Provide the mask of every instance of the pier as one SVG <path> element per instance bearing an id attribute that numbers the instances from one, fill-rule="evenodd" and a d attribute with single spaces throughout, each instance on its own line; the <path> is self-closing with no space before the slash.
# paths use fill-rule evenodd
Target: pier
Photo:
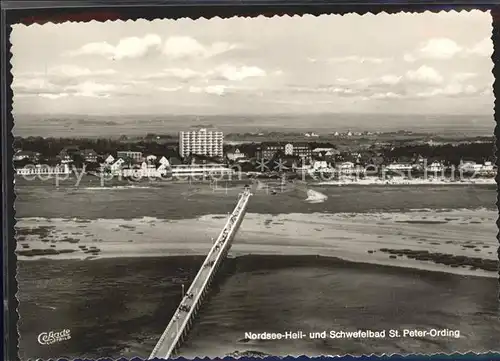
<path id="1" fill-rule="evenodd" d="M 222 230 L 209 251 L 201 267 L 181 301 L 172 318 L 148 359 L 158 358 L 167 359 L 173 355 L 180 346 L 189 331 L 193 321 L 208 291 L 212 281 L 231 247 L 235 234 L 236 234 L 245 215 L 249 199 L 252 194 L 249 188 L 245 188 L 243 192 L 239 194 L 237 205 L 229 216 Z"/>

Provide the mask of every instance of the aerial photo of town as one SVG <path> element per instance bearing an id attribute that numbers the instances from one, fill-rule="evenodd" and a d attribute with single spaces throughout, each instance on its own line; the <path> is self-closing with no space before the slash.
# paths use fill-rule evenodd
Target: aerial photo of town
<path id="1" fill-rule="evenodd" d="M 14 152 L 20 348 L 20 359 L 55 358 L 147 357 L 155 353 L 172 323 L 175 347 L 165 349 L 183 357 L 259 356 L 479 352 L 498 349 L 498 282 L 496 175 L 491 59 L 491 18 L 487 12 L 442 13 L 233 19 L 47 24 L 39 27 L 13 27 Z M 320 337 L 322 332 L 369 330 L 378 332 L 403 329 L 438 330 L 438 336 L 350 338 Z M 189 331 L 182 334 L 177 321 L 196 308 L 198 271 L 213 272 L 213 284 Z M 260 340 L 249 334 L 290 332 L 308 335 L 299 340 Z M 350 32 L 349 40 L 332 36 L 327 45 L 322 34 Z M 59 335 L 53 343 L 43 337 L 52 331 Z M 255 27 L 263 30 L 265 35 L 249 30 Z"/>

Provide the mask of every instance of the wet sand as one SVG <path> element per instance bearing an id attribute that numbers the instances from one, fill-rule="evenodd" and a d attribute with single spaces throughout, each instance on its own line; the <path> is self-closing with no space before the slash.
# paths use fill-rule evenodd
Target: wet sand
<path id="1" fill-rule="evenodd" d="M 470 265 L 471 258 L 493 261 L 499 260 L 496 252 L 498 244 L 495 238 L 497 213 L 486 209 L 445 211 L 422 210 L 400 213 L 327 213 L 271 215 L 250 213 L 246 215 L 232 248 L 231 255 L 236 256 L 257 254 L 262 255 L 315 255 L 335 257 L 350 261 L 442 271 L 459 274 L 469 274 L 496 277 L 490 261 L 487 268 Z M 164 220 L 148 217 L 128 220 L 120 219 L 108 219 L 86 220 L 27 218 L 18 221 L 18 258 L 24 260 L 45 258 L 54 259 L 88 259 L 116 257 L 149 257 L 164 256 L 205 255 L 211 244 L 211 238 L 217 237 L 226 219 L 226 214 L 201 216 L 193 219 L 175 220 Z M 427 251 L 431 254 L 451 255 L 461 257 L 455 264 L 436 264 L 436 258 L 418 259 L 408 256 L 409 252 Z M 387 250 L 404 250 L 408 254 L 395 257 L 395 252 L 388 254 Z"/>

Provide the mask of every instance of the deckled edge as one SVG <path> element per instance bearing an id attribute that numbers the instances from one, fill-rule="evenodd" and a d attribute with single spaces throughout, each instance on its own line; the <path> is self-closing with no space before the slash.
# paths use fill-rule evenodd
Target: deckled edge
<path id="1" fill-rule="evenodd" d="M 3 248 L 2 262 L 4 262 L 3 269 L 4 274 L 3 279 L 4 305 L 4 357 L 10 360 L 15 360 L 19 358 L 19 339 L 20 335 L 17 327 L 19 318 L 17 291 L 18 291 L 17 272 L 17 257 L 15 253 L 16 246 L 15 233 L 15 203 L 16 197 L 14 183 L 13 144 L 14 138 L 12 132 L 14 124 L 13 115 L 13 92 L 11 87 L 13 78 L 12 69 L 12 56 L 10 38 L 12 27 L 2 19 L 4 27 L 3 38 L 6 53 L 3 57 L 2 72 L 5 77 L 3 105 L 2 123 L 2 157 L 2 171 L 3 175 L 2 194 L 3 203 L 2 222 Z"/>
<path id="2" fill-rule="evenodd" d="M 452 353 L 431 353 L 433 354 L 418 353 L 402 355 L 394 353 L 390 354 L 375 354 L 375 353 L 356 356 L 348 354 L 342 356 L 338 355 L 318 356 L 308 356 L 304 355 L 296 356 L 281 356 L 253 357 L 247 357 L 243 356 L 235 358 L 233 357 L 217 357 L 212 359 L 208 357 L 196 357 L 192 359 L 181 357 L 172 358 L 172 360 L 183 361 L 237 361 L 241 360 L 250 361 L 321 361 L 331 360 L 354 361 L 366 361 L 367 357 L 378 360 L 398 360 L 402 359 L 410 361 L 411 360 L 422 360 L 415 357 L 422 357 L 426 359 L 432 357 L 436 360 L 455 360 L 449 357 L 456 357 L 458 359 L 465 357 L 474 357 L 474 360 L 485 360 L 492 361 L 499 358 L 494 358 L 494 354 L 490 352 L 479 353 L 469 352 L 464 353 L 456 352 Z M 130 359 L 130 361 L 142 361 L 142 358 L 135 357 Z M 165 359 L 155 358 L 150 361 L 161 361 Z M 92 361 L 90 360 L 76 359 L 75 361 Z M 126 360 L 125 358 L 121 358 L 115 361 Z M 103 359 L 98 361 L 103 361 Z"/>
<path id="3" fill-rule="evenodd" d="M 496 76 L 500 69 L 496 67 L 496 59 L 499 54 L 495 48 L 495 42 L 500 40 L 500 10 L 490 5 L 468 4 L 448 4 L 446 10 L 444 4 L 415 3 L 400 5 L 374 4 L 344 4 L 326 3 L 310 5 L 306 4 L 286 6 L 287 4 L 266 6 L 260 4 L 256 6 L 227 5 L 223 7 L 211 6 L 196 7 L 179 5 L 175 8 L 170 7 L 149 9 L 145 12 L 136 8 L 132 11 L 112 10 L 93 11 L 76 9 L 67 9 L 63 11 L 52 9 L 56 16 L 47 15 L 22 17 L 13 22 L 10 17 L 5 32 L 7 49 L 6 76 L 7 83 L 6 90 L 6 113 L 4 117 L 7 121 L 5 138 L 6 140 L 6 167 L 6 186 L 7 194 L 3 194 L 4 205 L 9 215 L 8 220 L 7 245 L 3 250 L 8 252 L 8 303 L 11 309 L 15 304 L 15 312 L 10 314 L 6 321 L 9 322 L 9 336 L 12 336 L 12 329 L 16 329 L 17 339 L 9 345 L 11 350 L 15 345 L 15 359 L 19 360 L 19 333 L 18 324 L 19 318 L 17 292 L 17 265 L 15 233 L 15 194 L 13 166 L 13 93 L 11 88 L 13 76 L 12 72 L 12 57 L 10 37 L 13 24 L 35 25 L 71 23 L 106 22 L 124 22 L 142 20 L 150 21 L 161 19 L 179 20 L 184 19 L 196 20 L 201 19 L 209 20 L 214 18 L 225 19 L 236 17 L 252 18 L 259 17 L 287 17 L 310 15 L 317 17 L 323 15 L 345 15 L 349 14 L 368 15 L 408 13 L 413 14 L 428 12 L 452 12 L 491 11 L 493 51 L 492 56 L 493 65 L 492 72 L 495 77 L 493 85 L 495 130 L 495 165 L 500 166 L 500 125 L 497 117 Z M 483 353 L 463 352 L 425 354 L 421 353 L 405 354 L 369 354 L 358 356 L 349 354 L 330 356 L 298 356 L 240 357 L 218 357 L 213 359 L 197 357 L 193 359 L 178 357 L 173 359 L 181 361 L 221 360 L 228 361 L 243 359 L 248 360 L 283 361 L 338 359 L 363 360 L 367 357 L 404 359 L 419 356 L 425 357 L 476 356 L 485 356 L 489 358 L 494 355 L 493 351 Z M 496 181 L 497 185 L 497 205 L 499 216 L 496 223 L 499 230 L 497 234 L 497 254 L 500 262 L 500 170 L 497 169 Z M 497 296 L 500 303 L 500 265 L 497 273 L 499 274 Z M 91 359 L 76 358 L 72 361 L 90 361 Z M 133 356 L 130 360 L 138 361 L 143 359 Z M 169 16 L 159 16 L 162 11 Z M 127 360 L 126 358 L 117 358 L 116 361 Z M 112 360 L 108 358 L 100 358 L 96 360 Z M 12 351 L 7 356 L 14 355 Z"/>
<path id="4" fill-rule="evenodd" d="M 40 11 L 40 15 L 23 15 L 22 11 L 18 12 L 12 20 L 19 24 L 23 24 L 27 26 L 35 25 L 70 23 L 129 21 L 145 20 L 149 21 L 161 19 L 180 20 L 185 19 L 197 20 L 201 19 L 208 20 L 216 18 L 225 19 L 236 17 L 253 18 L 262 16 L 269 18 L 276 17 L 312 15 L 316 17 L 323 15 L 345 15 L 349 14 L 368 15 L 407 13 L 442 12 L 453 12 L 488 11 L 492 9 L 494 5 L 471 4 L 467 5 L 457 0 L 451 0 L 446 4 L 437 4 L 408 0 L 408 4 L 382 4 L 374 0 L 358 3 L 354 2 L 350 4 L 330 2 L 307 4 L 296 4 L 288 5 L 284 3 L 256 4 L 243 0 L 234 5 L 230 4 L 211 4 L 195 3 L 177 4 L 173 6 L 141 8 L 120 7 L 112 8 L 104 8 L 100 11 L 75 8 L 70 8 L 59 10 L 51 10 L 56 15 L 50 15 L 48 11 Z"/>
<path id="5" fill-rule="evenodd" d="M 494 77 L 494 81 L 492 86 L 494 98 L 494 113 L 495 127 L 494 131 L 495 139 L 495 163 L 497 166 L 497 174 L 495 178 L 497 185 L 497 200 L 496 204 L 498 209 L 499 217 L 496 222 L 498 230 L 497 237 L 497 241 L 499 244 L 497 250 L 497 254 L 499 262 L 498 271 L 499 276 L 498 279 L 498 293 L 497 297 L 500 304 L 500 171 L 498 168 L 500 165 L 500 125 L 499 121 L 500 115 L 500 109 L 498 105 L 499 100 L 497 96 L 497 89 L 500 84 L 500 64 L 498 64 L 500 56 L 500 50 L 496 46 L 500 40 L 500 9 L 496 8 L 491 11 L 492 21 L 492 32 L 493 52 L 491 57 L 493 64 L 492 73 Z"/>

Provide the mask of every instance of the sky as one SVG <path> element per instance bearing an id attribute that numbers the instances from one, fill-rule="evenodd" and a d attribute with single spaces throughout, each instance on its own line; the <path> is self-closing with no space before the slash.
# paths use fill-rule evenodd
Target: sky
<path id="1" fill-rule="evenodd" d="M 388 114 L 493 114 L 491 14 L 478 11 L 451 13 L 339 15 L 216 19 L 95 22 L 35 25 L 14 25 L 12 33 L 14 114 L 92 114 L 109 115 L 158 114 L 254 114 L 343 113 Z"/>

